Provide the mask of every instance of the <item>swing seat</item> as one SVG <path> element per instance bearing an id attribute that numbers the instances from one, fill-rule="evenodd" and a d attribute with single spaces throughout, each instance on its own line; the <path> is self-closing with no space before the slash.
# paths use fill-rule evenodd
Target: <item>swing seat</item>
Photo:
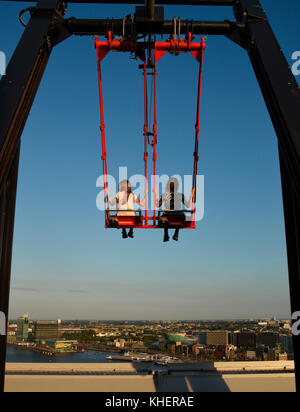
<path id="1" fill-rule="evenodd" d="M 194 223 L 192 218 L 190 219 L 186 219 L 186 214 L 190 213 L 192 217 L 194 211 L 190 210 L 184 210 L 182 211 L 159 211 L 158 216 L 158 227 L 161 228 L 173 228 L 175 229 L 180 228 L 178 229 L 192 228 Z"/>
<path id="2" fill-rule="evenodd" d="M 120 211 L 116 210 L 108 210 L 107 213 L 107 219 L 108 221 L 107 228 L 113 228 L 117 229 L 122 228 L 133 228 L 142 226 L 142 214 L 141 210 L 124 210 Z M 135 212 L 135 215 L 129 216 L 121 216 L 117 214 L 121 212 Z"/>

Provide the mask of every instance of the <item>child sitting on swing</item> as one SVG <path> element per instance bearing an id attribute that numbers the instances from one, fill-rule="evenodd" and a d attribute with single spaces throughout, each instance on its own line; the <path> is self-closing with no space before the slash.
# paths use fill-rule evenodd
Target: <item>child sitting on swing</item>
<path id="1" fill-rule="evenodd" d="M 108 201 L 111 206 L 117 205 L 118 213 L 117 211 L 117 216 L 136 216 L 136 212 L 134 210 L 134 205 L 135 203 L 143 207 L 146 201 L 146 197 L 143 201 L 140 201 L 136 195 L 132 191 L 131 183 L 127 180 L 123 180 L 119 185 L 118 192 L 113 200 L 110 198 L 108 189 L 104 192 L 107 197 Z M 128 235 L 125 227 L 122 230 L 122 235 L 123 239 L 130 238 L 134 238 L 133 228 L 129 229 Z"/>
<path id="2" fill-rule="evenodd" d="M 175 178 L 170 178 L 167 184 L 165 193 L 163 193 L 159 201 L 156 201 L 156 206 L 160 208 L 163 204 L 166 212 L 163 214 L 162 221 L 165 222 L 166 227 L 164 229 L 164 237 L 163 241 L 167 243 L 170 239 L 167 225 L 168 215 L 175 215 L 185 216 L 182 210 L 182 204 L 184 204 L 187 209 L 190 209 L 192 205 L 195 193 L 195 189 L 193 189 L 189 202 L 186 201 L 184 194 L 178 192 L 179 186 L 179 181 Z M 179 228 L 176 228 L 173 238 L 174 242 L 179 240 Z M 157 197 L 156 187 L 154 191 L 156 199 Z"/>

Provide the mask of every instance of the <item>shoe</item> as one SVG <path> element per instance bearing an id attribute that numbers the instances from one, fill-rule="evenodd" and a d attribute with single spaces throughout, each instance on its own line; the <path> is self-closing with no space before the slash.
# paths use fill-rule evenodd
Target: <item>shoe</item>
<path id="1" fill-rule="evenodd" d="M 177 235 L 174 235 L 173 238 L 174 241 L 178 242 L 179 239 Z"/>
<path id="2" fill-rule="evenodd" d="M 128 234 L 128 237 L 133 239 L 134 237 L 134 235 L 133 230 L 130 230 Z"/>
<path id="3" fill-rule="evenodd" d="M 127 239 L 128 237 L 127 232 L 125 231 L 122 232 L 122 237 L 123 239 Z"/>
<path id="4" fill-rule="evenodd" d="M 164 237 L 163 242 L 169 242 L 170 238 L 168 237 Z"/>

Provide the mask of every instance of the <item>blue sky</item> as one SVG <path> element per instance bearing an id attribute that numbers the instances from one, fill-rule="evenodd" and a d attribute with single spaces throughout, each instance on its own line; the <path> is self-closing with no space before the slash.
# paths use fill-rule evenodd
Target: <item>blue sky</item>
<path id="1" fill-rule="evenodd" d="M 196 230 L 182 232 L 180 243 L 163 244 L 161 231 L 136 231 L 135 240 L 122 241 L 120 232 L 104 230 L 104 215 L 96 209 L 96 181 L 101 172 L 98 93 L 95 49 L 91 37 L 74 37 L 57 46 L 52 55 L 23 134 L 15 230 L 10 316 L 15 317 L 27 311 L 32 318 L 95 319 L 208 319 L 279 316 L 290 318 L 288 279 L 281 190 L 276 136 L 247 55 L 243 50 L 224 37 L 208 36 L 205 60 L 201 125 L 199 173 L 205 175 L 205 217 Z M 190 174 L 192 170 L 197 77 L 198 67 L 193 57 L 185 55 L 177 58 L 166 56 L 159 62 L 158 93 L 158 113 L 159 145 L 158 174 Z M 143 173 L 143 79 L 137 63 L 124 54 L 111 53 L 103 63 L 104 93 L 110 173 L 116 174 L 119 166 L 128 166 L 129 175 Z M 295 0 L 288 0 L 283 8 L 279 0 L 263 0 L 264 5 L 276 35 L 290 64 L 292 53 L 300 48 L 299 22 L 300 4 Z M 10 57 L 23 30 L 17 19 L 19 10 L 28 3 L 0 3 L 0 49 Z M 69 5 L 68 15 L 85 18 L 118 18 L 133 12 L 133 6 Z M 180 16 L 196 20 L 216 20 L 233 19 L 232 10 L 226 8 L 166 7 L 166 17 Z"/>

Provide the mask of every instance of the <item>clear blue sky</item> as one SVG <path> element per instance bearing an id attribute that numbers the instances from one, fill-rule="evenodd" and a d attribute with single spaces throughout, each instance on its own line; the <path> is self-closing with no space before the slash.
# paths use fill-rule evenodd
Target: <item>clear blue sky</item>
<path id="1" fill-rule="evenodd" d="M 135 240 L 122 241 L 120 232 L 104 230 L 104 216 L 96 208 L 96 179 L 101 173 L 98 90 L 95 51 L 91 37 L 70 38 L 54 50 L 23 134 L 17 203 L 10 317 L 16 317 L 27 311 L 32 318 L 95 319 L 211 319 L 279 316 L 290 318 L 288 279 L 281 190 L 276 136 L 246 53 L 226 38 L 209 36 L 205 61 L 200 148 L 200 174 L 205 175 L 205 217 L 196 230 L 183 232 L 179 243 L 162 244 L 162 231 L 136 231 Z M 198 66 L 192 56 L 166 57 L 159 63 L 158 96 L 159 153 L 158 170 L 160 174 L 191 174 L 195 115 L 195 90 Z M 128 166 L 130 174 L 143 173 L 143 137 L 142 77 L 135 61 L 129 60 L 129 56 L 112 53 L 103 62 L 104 91 L 110 171 L 115 174 L 118 166 Z M 300 3 L 296 0 L 262 0 L 273 27 L 290 65 L 292 52 L 300 49 L 299 19 Z M 19 10 L 29 3 L 0 3 L 0 49 L 10 57 L 23 30 L 17 19 Z M 92 18 L 118 18 L 134 12 L 133 6 L 69 5 L 68 16 Z M 221 20 L 233 18 L 231 9 L 221 8 L 166 7 L 166 17 L 180 16 L 197 20 Z"/>

